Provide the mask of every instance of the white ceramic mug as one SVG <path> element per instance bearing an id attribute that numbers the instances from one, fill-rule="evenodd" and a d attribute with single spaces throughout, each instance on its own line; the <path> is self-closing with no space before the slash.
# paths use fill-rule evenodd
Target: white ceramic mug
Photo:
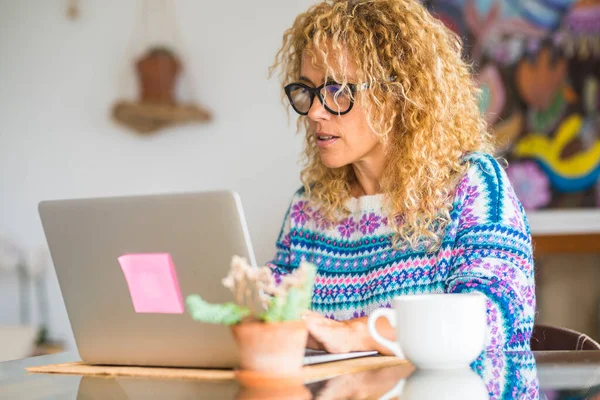
<path id="1" fill-rule="evenodd" d="M 424 369 L 447 369 L 468 367 L 484 349 L 487 329 L 486 297 L 479 293 L 466 293 L 462 294 L 432 294 L 397 296 L 393 300 L 393 308 L 383 308 L 375 310 L 369 317 L 368 322 L 369 333 L 378 343 L 392 351 L 396 356 L 407 359 L 417 367 Z M 376 320 L 383 315 L 396 330 L 396 341 L 391 341 L 381 336 L 376 329 Z"/>

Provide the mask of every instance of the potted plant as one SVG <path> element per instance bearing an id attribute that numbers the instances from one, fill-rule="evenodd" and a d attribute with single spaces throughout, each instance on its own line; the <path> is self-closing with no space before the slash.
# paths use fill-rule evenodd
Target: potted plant
<path id="1" fill-rule="evenodd" d="M 188 296 L 186 300 L 187 308 L 193 319 L 204 322 L 229 325 L 239 350 L 240 358 L 240 373 L 256 378 L 291 377 L 298 377 L 301 371 L 308 334 L 307 329 L 301 317 L 302 311 L 310 308 L 316 268 L 313 264 L 303 262 L 291 273 L 277 281 L 269 266 L 257 267 L 250 266 L 244 258 L 233 256 L 230 272 L 221 283 L 233 292 L 234 302 L 222 304 L 210 304 L 196 294 Z"/>

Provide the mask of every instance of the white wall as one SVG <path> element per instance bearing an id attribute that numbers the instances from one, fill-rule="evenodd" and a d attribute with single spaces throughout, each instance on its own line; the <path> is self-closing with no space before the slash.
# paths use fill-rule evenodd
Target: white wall
<path id="1" fill-rule="evenodd" d="M 140 137 L 113 123 L 109 118 L 110 106 L 120 92 L 119 84 L 130 46 L 134 21 L 139 17 L 138 2 L 133 0 L 81 0 L 81 18 L 73 22 L 65 17 L 66 0 L 0 0 L 0 235 L 6 235 L 25 248 L 46 245 L 36 208 L 39 200 L 48 199 L 233 188 L 241 194 L 258 261 L 263 262 L 271 257 L 283 214 L 293 192 L 299 185 L 298 156 L 302 147 L 302 138 L 295 134 L 294 118 L 289 123 L 280 100 L 277 79 L 267 80 L 267 70 L 280 43 L 283 30 L 292 24 L 294 16 L 312 3 L 307 0 L 204 1 L 194 0 L 175 0 L 180 33 L 198 100 L 214 111 L 214 123 L 175 128 L 149 137 Z M 46 282 L 50 294 L 51 332 L 55 338 L 67 340 L 72 346 L 71 331 L 54 272 L 49 271 Z M 0 277 L 0 325 L 18 323 L 16 278 L 3 273 Z"/>

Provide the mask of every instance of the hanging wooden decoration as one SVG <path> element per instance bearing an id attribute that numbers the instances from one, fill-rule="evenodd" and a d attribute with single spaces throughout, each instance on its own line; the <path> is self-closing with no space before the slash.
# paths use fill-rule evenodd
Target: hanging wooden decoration
<path id="1" fill-rule="evenodd" d="M 74 20 L 79 18 L 79 7 L 78 0 L 68 0 L 67 10 L 66 14 L 69 19 Z"/>
<path id="2" fill-rule="evenodd" d="M 136 100 L 121 100 L 116 102 L 112 109 L 113 119 L 138 133 L 144 134 L 153 133 L 163 128 L 179 124 L 206 122 L 211 119 L 211 113 L 204 108 L 192 102 L 185 103 L 177 98 L 177 88 L 184 66 L 180 55 L 181 51 L 176 51 L 182 47 L 176 43 L 176 28 L 175 23 L 169 24 L 168 18 L 175 15 L 168 12 L 167 2 L 163 0 L 144 0 L 142 9 L 143 35 L 141 47 L 138 43 L 138 56 L 131 62 L 136 79 L 137 96 Z M 162 21 L 153 21 L 151 17 L 162 19 Z"/>

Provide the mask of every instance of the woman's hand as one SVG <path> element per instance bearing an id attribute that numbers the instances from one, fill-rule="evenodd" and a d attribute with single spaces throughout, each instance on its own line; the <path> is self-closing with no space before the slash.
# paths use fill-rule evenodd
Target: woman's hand
<path id="1" fill-rule="evenodd" d="M 371 351 L 375 350 L 384 355 L 392 355 L 391 351 L 375 342 L 368 331 L 367 325 L 368 317 L 357 318 L 346 321 L 336 321 L 325 317 L 313 311 L 306 311 L 302 314 L 309 333 L 307 347 L 311 349 L 324 350 L 330 353 L 343 353 L 355 351 Z M 395 334 L 394 330 L 386 319 L 380 318 L 377 322 L 377 329 L 380 334 L 390 340 L 395 340 Z"/>
<path id="2" fill-rule="evenodd" d="M 341 322 L 330 319 L 312 311 L 306 311 L 303 315 L 309 334 L 307 347 L 311 349 L 324 350 L 330 353 L 344 353 L 352 351 L 354 346 L 351 328 L 348 322 Z"/>

